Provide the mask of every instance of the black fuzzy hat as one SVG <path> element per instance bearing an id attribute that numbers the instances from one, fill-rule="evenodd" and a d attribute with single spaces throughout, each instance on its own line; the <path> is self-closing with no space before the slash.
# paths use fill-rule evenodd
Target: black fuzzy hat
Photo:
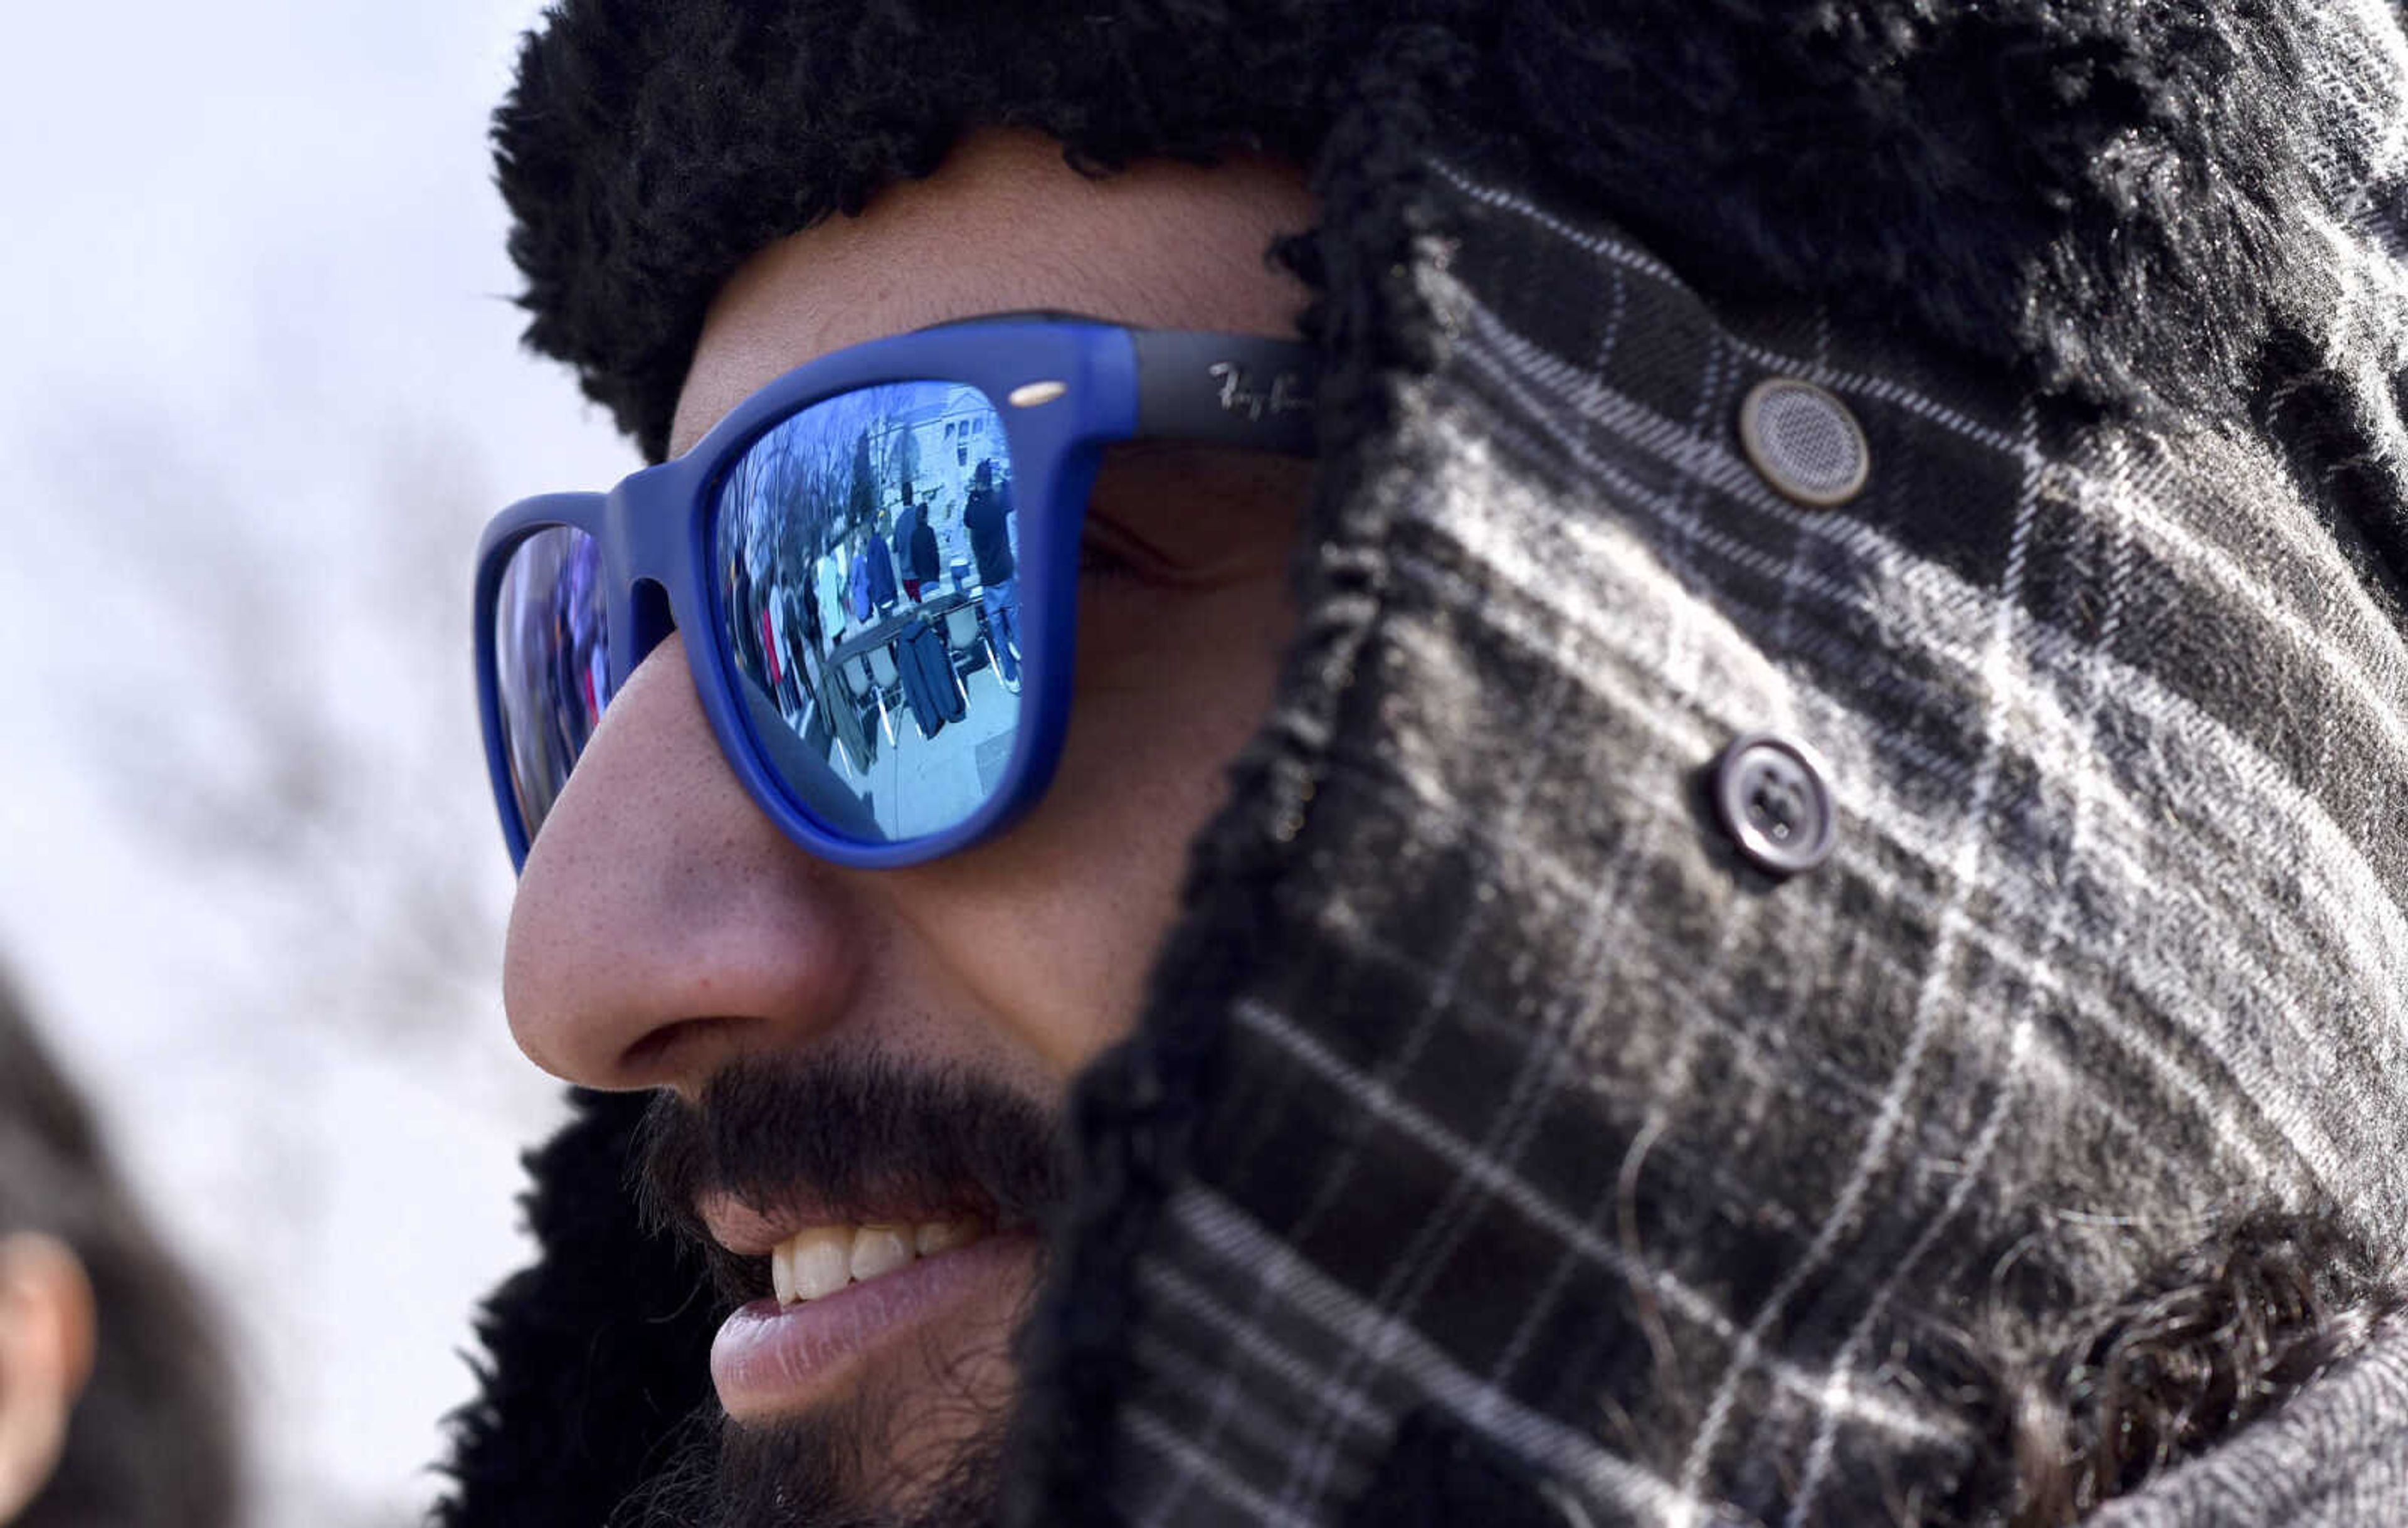
<path id="1" fill-rule="evenodd" d="M 1790 0 L 1103 0 L 1082 6 L 883 0 L 566 0 L 528 40 L 493 133 L 534 350 L 567 362 L 650 459 L 665 454 L 671 415 L 709 301 L 739 263 L 770 243 L 932 169 L 970 125 L 1027 126 L 1060 139 L 1071 163 L 1099 173 L 1146 155 L 1199 160 L 1252 150 L 1311 166 L 1373 56 L 1401 31 L 1421 31 L 1457 60 L 1455 106 L 1469 129 L 1512 139 L 1712 292 L 1817 296 L 1856 316 L 1899 323 L 2063 390 L 2106 401 L 2178 400 L 2256 383 L 2283 334 L 2318 334 L 2334 296 L 2320 245 L 2290 237 L 2289 209 L 2344 199 L 2365 170 L 2293 96 L 2315 30 L 2239 0 L 2175 6 L 2020 0 L 1968 7 L 1887 0 L 1813 5 Z"/>

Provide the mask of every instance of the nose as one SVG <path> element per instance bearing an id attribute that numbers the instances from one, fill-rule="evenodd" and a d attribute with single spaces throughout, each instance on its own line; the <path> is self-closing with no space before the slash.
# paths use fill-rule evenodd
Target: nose
<path id="1" fill-rule="evenodd" d="M 609 704 L 525 860 L 509 924 L 504 975 L 504 1001 L 516 1043 L 538 1065 L 569 1081 L 604 1090 L 668 1086 L 691 1097 L 719 1068 L 740 1054 L 803 1045 L 838 1020 L 861 974 L 859 945 L 836 872 L 804 854 L 756 809 L 721 755 L 693 687 L 681 638 L 673 636 L 650 654 Z"/>

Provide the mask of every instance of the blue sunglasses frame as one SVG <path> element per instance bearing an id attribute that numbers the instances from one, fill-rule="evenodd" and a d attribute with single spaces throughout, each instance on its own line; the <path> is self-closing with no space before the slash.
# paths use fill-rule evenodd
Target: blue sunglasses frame
<path id="1" fill-rule="evenodd" d="M 607 493 L 557 493 L 519 500 L 492 519 L 480 541 L 473 604 L 479 701 L 491 781 L 514 869 L 522 869 L 531 844 L 511 779 L 500 700 L 494 612 L 511 554 L 537 531 L 571 526 L 595 539 L 603 580 L 609 694 L 614 697 L 638 664 L 674 630 L 685 631 L 690 673 L 720 750 L 752 800 L 795 843 L 845 868 L 895 869 L 957 853 L 1005 830 L 1042 799 L 1059 761 L 1070 706 L 1080 550 L 1087 498 L 1104 447 L 1135 439 L 1182 440 L 1311 456 L 1316 362 L 1306 345 L 1264 337 L 1135 328 L 1074 315 L 1037 311 L 961 320 L 833 352 L 783 375 L 745 399 L 685 454 L 630 475 Z M 713 502 L 722 479 L 763 435 L 805 409 L 860 388 L 914 381 L 967 383 L 983 393 L 1003 424 L 1020 510 L 1021 709 L 1012 754 L 994 792 L 970 816 L 942 832 L 890 842 L 864 842 L 823 822 L 793 793 L 745 720 L 710 561 Z"/>

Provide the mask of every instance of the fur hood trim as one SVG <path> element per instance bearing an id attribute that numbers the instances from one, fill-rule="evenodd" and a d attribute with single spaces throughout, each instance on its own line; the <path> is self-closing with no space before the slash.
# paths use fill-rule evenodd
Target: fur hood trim
<path id="1" fill-rule="evenodd" d="M 1465 61 L 1459 107 L 1469 128 L 1511 140 L 1712 291 L 1820 297 L 1842 315 L 1899 323 L 2102 406 L 2215 409 L 2296 382 L 2345 353 L 2398 372 L 2408 340 L 2397 253 L 2405 57 L 2388 0 L 2281 5 L 2269 0 L 1224 0 L 944 7 L 891 0 L 798 0 L 786 6 L 566 0 L 523 47 L 519 87 L 495 116 L 494 140 L 535 349 L 566 361 L 652 458 L 664 454 L 674 401 L 711 296 L 741 262 L 767 244 L 932 168 L 968 123 L 1031 126 L 1060 137 L 1082 166 L 1253 150 L 1313 164 L 1370 58 L 1408 27 L 1439 36 Z"/>

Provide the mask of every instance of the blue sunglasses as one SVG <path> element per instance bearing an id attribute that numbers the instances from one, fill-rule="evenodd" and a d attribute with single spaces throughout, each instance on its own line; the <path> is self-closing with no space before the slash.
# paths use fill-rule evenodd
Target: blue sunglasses
<path id="1" fill-rule="evenodd" d="M 492 521 L 480 541 L 474 603 L 480 702 L 491 779 L 514 865 L 520 865 L 611 696 L 670 630 L 683 631 L 693 679 L 720 747 L 754 801 L 797 844 L 830 862 L 859 869 L 898 868 L 958 851 L 1002 831 L 1042 797 L 1059 758 L 1068 716 L 1082 519 L 1102 448 L 1122 440 L 1171 439 L 1311 455 L 1313 359 L 1304 345 L 1255 337 L 1135 329 L 1064 314 L 1033 312 L 960 321 L 836 352 L 788 373 L 749 397 L 682 457 L 632 474 L 608 494 L 551 494 L 517 502 Z"/>

